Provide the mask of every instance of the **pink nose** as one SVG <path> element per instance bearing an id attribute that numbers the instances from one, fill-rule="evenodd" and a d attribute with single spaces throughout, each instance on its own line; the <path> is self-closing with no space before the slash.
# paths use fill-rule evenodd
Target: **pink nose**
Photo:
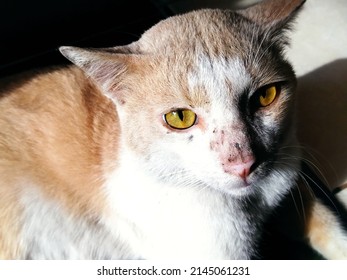
<path id="1" fill-rule="evenodd" d="M 244 180 L 248 177 L 251 172 L 251 168 L 255 161 L 252 157 L 245 162 L 231 162 L 224 166 L 225 172 L 236 175 L 240 177 Z"/>

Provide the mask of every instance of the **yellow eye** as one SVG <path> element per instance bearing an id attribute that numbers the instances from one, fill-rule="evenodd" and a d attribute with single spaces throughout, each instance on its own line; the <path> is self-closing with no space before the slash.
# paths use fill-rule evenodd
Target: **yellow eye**
<path id="1" fill-rule="evenodd" d="M 186 129 L 191 127 L 196 123 L 196 119 L 197 117 L 195 113 L 190 110 L 186 109 L 178 109 L 173 111 L 172 111 L 164 115 L 164 118 L 167 124 L 171 127 L 177 129 Z"/>
<path id="2" fill-rule="evenodd" d="M 264 89 L 259 96 L 259 101 L 261 106 L 264 107 L 265 107 L 271 104 L 275 99 L 278 93 L 277 91 L 278 91 L 276 86 L 271 86 Z"/>

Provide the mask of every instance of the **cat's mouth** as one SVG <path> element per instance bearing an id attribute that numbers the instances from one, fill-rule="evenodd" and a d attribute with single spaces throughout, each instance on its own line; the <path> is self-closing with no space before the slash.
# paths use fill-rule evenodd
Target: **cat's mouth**
<path id="1" fill-rule="evenodd" d="M 235 196 L 245 196 L 249 195 L 254 192 L 253 181 L 252 176 L 246 177 L 248 178 L 243 178 L 234 176 L 230 177 L 230 176 L 224 180 L 219 182 L 219 183 L 212 185 L 213 188 L 224 193 Z"/>
<path id="2" fill-rule="evenodd" d="M 237 183 L 233 182 L 232 184 L 227 184 L 221 188 L 219 190 L 227 194 L 228 195 L 236 196 L 237 197 L 243 197 L 253 195 L 251 194 L 255 191 L 251 184 L 243 182 L 239 182 Z"/>

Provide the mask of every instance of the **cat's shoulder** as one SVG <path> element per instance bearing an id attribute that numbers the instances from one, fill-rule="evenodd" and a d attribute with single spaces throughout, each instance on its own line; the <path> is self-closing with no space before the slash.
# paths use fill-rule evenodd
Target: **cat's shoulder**
<path id="1" fill-rule="evenodd" d="M 77 67 L 73 65 L 60 65 L 56 66 L 52 66 L 41 68 L 36 68 L 10 75 L 0 78 L 0 100 L 7 96 L 11 94 L 19 92 L 27 91 L 34 88 L 38 91 L 41 89 L 43 90 L 54 87 L 54 86 L 59 84 L 65 87 L 72 86 L 82 86 L 86 84 L 90 84 L 90 82 L 82 71 Z"/>
<path id="2" fill-rule="evenodd" d="M 73 65 L 65 65 L 63 66 L 55 66 L 39 69 L 35 69 L 6 77 L 0 80 L 0 107 L 3 113 L 8 114 L 4 111 L 22 109 L 26 112 L 31 111 L 40 112 L 37 110 L 46 109 L 50 109 L 54 110 L 55 106 L 59 110 L 71 108 L 83 107 L 89 110 L 89 103 L 99 104 L 108 103 L 104 96 L 100 92 L 99 87 L 77 67 Z"/>

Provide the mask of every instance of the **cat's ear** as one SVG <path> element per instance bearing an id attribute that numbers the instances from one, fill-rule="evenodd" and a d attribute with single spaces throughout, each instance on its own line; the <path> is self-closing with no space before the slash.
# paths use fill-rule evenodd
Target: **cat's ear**
<path id="1" fill-rule="evenodd" d="M 73 63 L 79 67 L 100 86 L 104 93 L 111 97 L 121 88 L 122 82 L 125 76 L 133 67 L 137 55 L 131 53 L 129 47 L 124 47 L 105 49 L 87 49 L 75 47 L 64 46 L 59 48 L 60 52 Z"/>
<path id="2" fill-rule="evenodd" d="M 269 37 L 271 41 L 275 42 L 280 45 L 285 45 L 288 43 L 288 39 L 284 31 L 290 29 L 292 23 L 300 9 L 306 0 L 264 0 L 259 3 L 245 9 L 237 11 L 238 13 L 255 23 L 259 26 L 259 28 L 265 30 L 264 34 Z"/>
<path id="3" fill-rule="evenodd" d="M 293 19 L 297 12 L 306 0 L 264 0 L 260 2 L 243 10 L 239 10 L 239 13 L 254 22 L 262 26 L 269 27 L 273 26 L 280 27 L 284 26 Z"/>

